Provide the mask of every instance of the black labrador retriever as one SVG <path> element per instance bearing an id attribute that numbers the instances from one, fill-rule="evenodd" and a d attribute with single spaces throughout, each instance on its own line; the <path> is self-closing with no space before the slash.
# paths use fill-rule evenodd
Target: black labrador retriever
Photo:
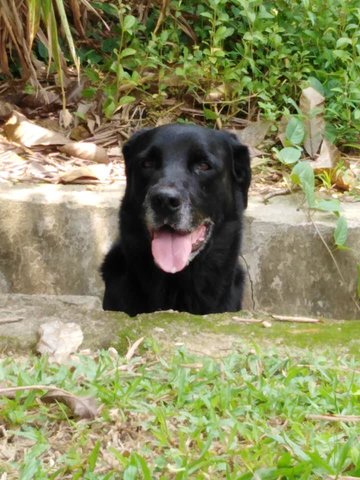
<path id="1" fill-rule="evenodd" d="M 127 183 L 125 194 L 120 210 L 120 237 L 106 256 L 101 270 L 105 282 L 104 309 L 123 311 L 132 316 L 140 313 L 171 309 L 201 314 L 240 310 L 243 285 L 243 273 L 238 261 L 241 240 L 242 214 L 247 205 L 247 196 L 251 178 L 250 161 L 248 149 L 238 141 L 234 135 L 225 131 L 217 131 L 193 125 L 171 124 L 136 132 L 124 146 L 123 151 L 125 160 Z"/>

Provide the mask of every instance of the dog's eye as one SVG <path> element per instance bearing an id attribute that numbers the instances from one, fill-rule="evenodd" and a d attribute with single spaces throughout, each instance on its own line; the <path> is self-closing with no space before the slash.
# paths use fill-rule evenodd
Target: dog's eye
<path id="1" fill-rule="evenodd" d="M 155 160 L 151 159 L 146 159 L 141 162 L 141 164 L 142 168 L 147 169 L 151 169 L 155 167 Z"/>
<path id="2" fill-rule="evenodd" d="M 207 161 L 203 161 L 198 163 L 197 163 L 195 167 L 195 171 L 198 172 L 204 172 L 212 169 L 212 167 Z"/>

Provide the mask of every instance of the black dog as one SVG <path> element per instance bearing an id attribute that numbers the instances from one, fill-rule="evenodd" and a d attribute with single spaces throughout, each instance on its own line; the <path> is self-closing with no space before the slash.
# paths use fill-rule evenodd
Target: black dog
<path id="1" fill-rule="evenodd" d="M 172 124 L 137 132 L 123 147 L 126 169 L 127 185 L 120 212 L 120 237 L 108 253 L 102 266 L 102 273 L 105 284 L 104 309 L 123 311 L 132 316 L 140 313 L 171 309 L 201 314 L 240 310 L 244 275 L 237 261 L 240 247 L 242 214 L 247 205 L 247 195 L 251 177 L 248 148 L 240 144 L 234 135 L 224 131 L 216 131 L 192 125 Z"/>

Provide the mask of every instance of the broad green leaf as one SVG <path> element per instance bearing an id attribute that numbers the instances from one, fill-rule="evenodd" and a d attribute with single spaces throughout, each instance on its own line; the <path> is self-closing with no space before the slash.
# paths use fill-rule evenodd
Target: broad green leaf
<path id="1" fill-rule="evenodd" d="M 316 208 L 323 211 L 330 212 L 339 213 L 340 211 L 340 204 L 339 200 L 335 199 L 321 199 L 316 202 Z"/>
<path id="2" fill-rule="evenodd" d="M 309 207 L 314 209 L 315 205 L 315 178 L 313 170 L 309 162 L 302 161 L 297 163 L 293 169 L 291 174 L 291 178 L 293 182 L 301 187 L 304 193 Z"/>
<path id="3" fill-rule="evenodd" d="M 348 227 L 346 219 L 344 216 L 339 216 L 334 233 L 334 237 L 335 243 L 338 246 L 344 246 L 347 240 L 348 232 Z"/>
<path id="4" fill-rule="evenodd" d="M 347 51 L 343 50 L 336 49 L 332 51 L 334 52 L 333 53 L 334 57 L 339 58 L 345 61 L 350 60 L 351 60 L 351 56 Z"/>
<path id="5" fill-rule="evenodd" d="M 337 49 L 341 48 L 345 46 L 352 45 L 352 40 L 350 38 L 346 37 L 342 37 L 338 39 L 336 43 L 336 47 Z"/>
<path id="6" fill-rule="evenodd" d="M 201 12 L 200 15 L 201 16 L 209 19 L 212 20 L 212 15 L 208 12 L 204 11 L 206 12 Z"/>
<path id="7" fill-rule="evenodd" d="M 132 48 L 126 48 L 120 52 L 120 58 L 123 58 L 136 54 L 136 50 Z"/>
<path id="8" fill-rule="evenodd" d="M 232 28 L 228 28 L 224 26 L 220 26 L 216 31 L 214 37 L 215 41 L 218 42 L 219 42 L 230 36 L 234 33 L 234 29 Z"/>
<path id="9" fill-rule="evenodd" d="M 293 145 L 298 145 L 302 143 L 305 135 L 305 131 L 303 123 L 299 118 L 295 117 L 291 117 L 290 121 L 288 123 L 285 134 L 286 135 L 286 139 Z"/>
<path id="10" fill-rule="evenodd" d="M 124 19 L 123 26 L 123 30 L 129 32 L 135 24 L 136 22 L 136 18 L 132 15 L 126 15 Z"/>
<path id="11" fill-rule="evenodd" d="M 300 158 L 301 154 L 301 150 L 299 148 L 289 147 L 285 147 L 277 153 L 278 158 L 282 163 L 287 164 L 293 164 L 297 162 Z"/>

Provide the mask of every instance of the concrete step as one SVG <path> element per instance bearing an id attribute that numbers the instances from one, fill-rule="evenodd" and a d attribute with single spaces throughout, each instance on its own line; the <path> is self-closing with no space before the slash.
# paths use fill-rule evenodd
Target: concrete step
<path id="1" fill-rule="evenodd" d="M 0 187 L 0 293 L 10 293 L 102 296 L 103 286 L 98 270 L 104 256 L 117 234 L 117 213 L 124 186 L 118 185 L 105 186 L 17 185 Z M 332 214 L 319 213 L 313 216 L 317 226 L 299 206 L 301 200 L 298 196 L 274 197 L 266 206 L 260 198 L 252 198 L 245 216 L 243 251 L 242 261 L 247 268 L 247 284 L 244 308 L 283 314 L 348 319 L 360 319 L 359 310 L 354 301 L 357 281 L 357 266 L 360 254 L 360 203 L 346 203 L 343 207 L 349 226 L 349 251 L 337 251 L 332 248 L 332 238 L 335 220 Z M 343 276 L 342 281 L 335 264 L 319 235 L 317 229 L 330 247 Z"/>
<path id="2" fill-rule="evenodd" d="M 242 312 L 235 316 L 231 313 L 198 316 L 182 313 L 169 311 L 140 315 L 136 318 L 131 318 L 120 312 L 103 312 L 98 297 L 80 296 L 48 295 L 0 294 L 0 350 L 10 352 L 34 350 L 39 339 L 39 329 L 41 325 L 51 322 L 74 323 L 81 327 L 84 337 L 81 348 L 95 350 L 112 346 L 116 348 L 123 354 L 128 350 L 129 345 L 143 336 L 146 340 L 153 339 L 166 349 L 172 350 L 181 346 L 198 355 L 209 355 L 215 357 L 225 356 L 236 350 L 253 347 L 254 343 L 264 351 L 272 351 L 275 347 L 277 352 L 286 355 L 303 355 L 303 349 L 318 350 L 323 356 L 328 350 L 336 351 L 338 355 L 353 355 L 360 359 L 360 322 L 347 320 L 333 321 L 329 319 L 315 323 L 300 323 L 277 321 L 265 314 Z"/>

